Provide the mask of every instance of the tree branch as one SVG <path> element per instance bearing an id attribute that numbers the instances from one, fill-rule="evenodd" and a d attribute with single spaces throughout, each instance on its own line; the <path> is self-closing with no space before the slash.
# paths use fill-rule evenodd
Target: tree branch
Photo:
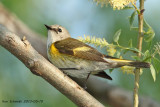
<path id="1" fill-rule="evenodd" d="M 37 51 L 47 59 L 47 55 L 46 51 L 43 50 L 46 50 L 46 38 L 43 37 L 43 36 L 32 31 L 20 20 L 13 14 L 11 14 L 0 2 L 0 24 L 2 24 L 6 26 L 6 28 L 7 28 L 11 31 L 18 35 L 21 39 L 23 36 L 27 36 L 26 37 L 28 40 Z M 36 43 L 35 41 L 36 39 Z"/>
<path id="2" fill-rule="evenodd" d="M 37 52 L 25 38 L 22 39 L 22 40 L 16 35 L 7 30 L 6 28 L 1 25 L 0 26 L 0 44 L 14 55 L 21 61 L 35 74 L 37 74 L 43 78 L 62 93 L 65 95 L 76 104 L 81 107 L 105 107 L 82 88 L 80 86 L 65 75 L 58 69 L 55 67 Z"/>
<path id="3" fill-rule="evenodd" d="M 107 83 L 106 81 L 102 81 L 99 79 L 93 76 L 91 76 L 88 81 L 87 88 L 88 86 L 87 91 L 88 91 L 95 97 L 103 102 L 103 103 L 111 105 L 113 107 L 132 107 L 133 102 L 132 98 L 133 98 L 132 92 L 123 89 Z M 47 59 L 46 48 L 46 38 L 44 38 L 40 35 L 32 31 L 22 22 L 13 14 L 11 13 L 0 3 L 0 23 L 4 25 L 10 30 L 15 33 L 22 38 L 22 36 L 26 36 L 26 37 L 33 47 L 41 54 Z M 139 107 L 145 107 L 151 105 L 153 106 L 151 107 L 160 107 L 160 104 L 159 104 L 155 101 L 147 97 L 140 97 L 140 103 Z M 76 82 L 80 83 L 80 82 L 76 80 Z"/>
<path id="4" fill-rule="evenodd" d="M 140 13 L 138 15 L 138 22 L 139 24 L 138 29 L 139 27 L 138 32 L 139 30 L 138 38 L 138 42 L 137 46 L 139 51 L 142 51 L 142 47 L 143 37 L 144 36 L 143 31 L 143 11 L 142 11 L 144 8 L 144 0 L 139 0 L 140 4 Z M 140 71 L 141 70 L 139 67 L 137 70 L 136 68 L 135 75 L 134 90 L 134 107 L 138 107 L 139 103 L 138 93 L 139 85 Z M 140 57 L 141 57 L 141 53 L 138 53 L 137 56 Z"/>

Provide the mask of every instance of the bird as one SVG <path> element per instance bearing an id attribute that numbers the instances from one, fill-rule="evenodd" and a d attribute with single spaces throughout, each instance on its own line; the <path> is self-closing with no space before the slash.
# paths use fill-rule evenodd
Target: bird
<path id="1" fill-rule="evenodd" d="M 124 66 L 130 66 L 138 68 L 149 68 L 150 66 L 150 64 L 146 62 L 135 61 L 129 60 L 121 59 L 106 55 L 100 52 L 94 48 L 76 39 L 72 38 L 71 37 L 68 31 L 63 27 L 59 25 L 45 25 L 48 31 L 47 48 L 47 54 L 48 58 L 51 62 L 54 65 L 61 70 L 66 74 L 72 77 L 81 78 L 86 79 L 87 82 L 88 77 L 89 79 L 90 74 L 111 80 L 113 79 L 103 70 L 117 68 Z"/>

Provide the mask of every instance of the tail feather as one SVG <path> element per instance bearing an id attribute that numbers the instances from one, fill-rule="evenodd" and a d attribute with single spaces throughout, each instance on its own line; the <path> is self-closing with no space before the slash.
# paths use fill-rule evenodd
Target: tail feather
<path id="1" fill-rule="evenodd" d="M 136 61 L 134 62 L 129 62 L 128 66 L 132 66 L 138 68 L 150 68 L 150 64 L 146 62 L 140 62 Z"/>
<path id="2" fill-rule="evenodd" d="M 116 68 L 124 66 L 132 66 L 138 68 L 150 68 L 150 64 L 146 62 L 134 61 L 129 60 L 119 59 L 111 57 L 112 58 L 105 58 L 105 59 L 109 64 L 110 62 L 112 66 L 113 64 L 113 68 Z M 116 64 L 115 65 L 115 63 L 116 63 Z"/>

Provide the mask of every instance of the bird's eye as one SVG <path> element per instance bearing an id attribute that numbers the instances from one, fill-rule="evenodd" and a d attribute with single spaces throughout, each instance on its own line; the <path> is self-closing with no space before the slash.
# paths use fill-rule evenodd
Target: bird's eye
<path id="1" fill-rule="evenodd" d="M 58 28 L 58 32 L 62 32 L 62 29 Z"/>

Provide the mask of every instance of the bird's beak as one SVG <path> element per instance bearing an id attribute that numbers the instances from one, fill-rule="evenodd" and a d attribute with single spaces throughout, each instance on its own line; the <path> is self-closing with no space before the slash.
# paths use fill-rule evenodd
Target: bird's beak
<path id="1" fill-rule="evenodd" d="M 49 30 L 51 30 L 53 29 L 49 26 L 45 24 L 44 23 L 45 27 Z"/>
<path id="2" fill-rule="evenodd" d="M 51 30 L 57 33 L 58 35 L 58 32 L 56 28 L 52 28 L 52 27 L 45 24 L 44 25 L 46 26 L 47 30 Z"/>

